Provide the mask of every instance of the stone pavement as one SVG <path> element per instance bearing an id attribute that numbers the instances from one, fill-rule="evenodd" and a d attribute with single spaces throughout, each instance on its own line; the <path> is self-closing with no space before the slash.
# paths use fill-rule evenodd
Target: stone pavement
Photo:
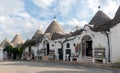
<path id="1" fill-rule="evenodd" d="M 57 63 L 70 64 L 74 64 L 84 66 L 88 66 L 97 67 L 101 68 L 99 67 L 104 68 L 120 68 L 120 63 L 100 63 L 86 62 L 81 61 L 83 62 L 77 62 L 63 61 L 57 61 L 53 60 L 49 61 L 51 60 L 45 62 L 48 62 L 52 63 L 50 62 Z M 44 62 L 45 61 L 38 61 L 40 62 Z M 38 62 L 36 61 L 32 60 L 34 61 L 32 62 Z"/>
<path id="2" fill-rule="evenodd" d="M 77 64 L 71 64 L 56 62 L 41 62 L 35 61 L 37 62 L 33 61 L 35 62 L 30 61 L 26 62 L 28 61 L 2 61 L 4 62 L 0 62 L 0 73 L 120 73 L 120 69 L 110 68 L 102 68 L 87 66 L 85 66 Z"/>

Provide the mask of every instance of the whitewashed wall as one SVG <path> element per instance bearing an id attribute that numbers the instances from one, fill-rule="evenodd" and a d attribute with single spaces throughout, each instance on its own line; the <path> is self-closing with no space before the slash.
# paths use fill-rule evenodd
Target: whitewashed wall
<path id="1" fill-rule="evenodd" d="M 25 50 L 25 52 L 29 52 L 29 47 L 26 47 Z"/>
<path id="2" fill-rule="evenodd" d="M 32 45 L 31 50 L 34 54 L 34 56 L 38 56 L 37 53 L 38 47 L 37 46 L 33 46 Z"/>
<path id="3" fill-rule="evenodd" d="M 63 60 L 65 60 L 66 53 L 66 49 L 69 49 L 71 50 L 71 56 L 73 52 L 74 55 L 75 53 L 75 46 L 72 44 L 76 43 L 75 40 L 76 39 L 68 41 L 63 44 Z M 67 48 L 67 43 L 71 44 L 70 45 L 70 46 L 71 47 Z"/>
<path id="4" fill-rule="evenodd" d="M 49 44 L 50 50 L 55 50 L 56 46 L 55 47 L 55 42 L 54 41 L 50 41 Z"/>
<path id="5" fill-rule="evenodd" d="M 0 49 L 0 60 L 3 60 L 3 51 L 4 50 Z"/>
<path id="6" fill-rule="evenodd" d="M 65 60 L 66 53 L 66 49 L 71 49 L 71 54 L 74 53 L 75 53 L 75 46 L 73 45 L 74 43 L 77 44 L 77 43 L 81 44 L 82 38 L 86 35 L 90 36 L 92 40 L 93 43 L 92 44 L 93 52 L 94 50 L 94 48 L 100 44 L 101 45 L 105 47 L 106 51 L 106 57 L 108 60 L 108 45 L 107 38 L 105 34 L 100 32 L 95 32 L 91 30 L 88 26 L 85 26 L 84 29 L 85 31 L 82 32 L 82 34 L 75 36 L 77 37 L 73 40 L 68 41 L 63 44 L 63 56 L 63 60 Z M 58 49 L 61 48 L 62 48 L 61 44 L 57 41 L 59 41 L 63 42 L 65 39 L 66 38 L 60 39 L 59 39 L 52 41 L 54 40 L 50 41 L 48 38 L 44 38 L 41 44 L 41 48 L 45 47 L 44 46 L 43 47 L 44 43 L 43 44 L 44 40 L 48 40 L 49 44 L 50 44 L 50 48 L 51 50 L 55 50 L 55 55 L 59 54 L 58 53 Z M 68 43 L 70 43 L 70 48 L 67 48 L 66 45 Z M 74 37 L 72 37 L 67 38 L 70 39 Z M 53 45 L 55 46 L 52 46 Z M 93 53 L 94 55 L 94 52 Z"/>
<path id="7" fill-rule="evenodd" d="M 111 62 L 115 63 L 116 62 L 120 62 L 120 23 L 118 24 L 109 30 L 111 30 L 111 49 L 112 47 L 111 52 Z"/>
<path id="8" fill-rule="evenodd" d="M 106 53 L 106 59 L 108 59 L 108 45 L 107 38 L 105 34 L 100 32 L 95 32 L 91 30 L 88 26 L 86 26 L 84 27 L 85 31 L 82 32 L 82 34 L 75 36 L 77 37 L 73 40 L 68 41 L 63 44 L 63 60 L 65 60 L 66 53 L 66 49 L 71 49 L 71 54 L 74 53 L 75 53 L 75 46 L 73 45 L 74 43 L 77 44 L 77 43 L 81 44 L 82 38 L 86 35 L 90 36 L 92 40 L 93 43 L 92 44 L 93 52 L 94 50 L 94 48 L 100 44 L 100 45 L 105 47 L 106 51 L 105 49 Z M 66 45 L 68 43 L 70 43 L 70 48 L 67 48 Z M 59 47 L 61 45 L 57 45 L 55 48 L 55 49 Z M 74 37 L 72 37 L 67 38 L 70 39 Z M 61 40 L 62 42 L 62 39 L 59 39 L 59 42 Z M 56 49 L 56 55 L 58 51 Z M 93 53 L 94 55 L 94 52 Z M 80 53 L 80 55 L 81 55 L 81 54 Z"/>
<path id="9" fill-rule="evenodd" d="M 106 59 L 108 59 L 108 47 L 107 38 L 105 34 L 100 32 L 95 32 L 91 30 L 88 26 L 85 26 L 84 28 L 85 32 L 84 30 L 80 36 L 79 34 L 80 40 L 79 41 L 81 42 L 83 37 L 86 35 L 90 36 L 92 40 L 93 56 L 94 54 L 94 48 L 100 44 L 100 45 L 105 47 L 106 55 Z"/>
<path id="10" fill-rule="evenodd" d="M 102 48 L 103 46 L 105 49 L 106 61 L 107 63 L 108 59 L 108 51 L 109 53 L 108 49 L 109 51 L 108 46 L 108 41 L 107 37 L 104 33 L 98 32 L 95 34 L 93 41 L 94 40 L 93 44 L 94 42 L 93 47 L 94 48 L 95 48 L 99 46 L 100 44 Z"/>
<path id="11" fill-rule="evenodd" d="M 56 43 L 55 54 L 58 55 L 58 49 L 61 49 L 62 47 L 62 45 L 58 42 Z"/>
<path id="12" fill-rule="evenodd" d="M 108 47 L 107 43 L 107 39 L 105 34 L 100 32 L 96 32 L 92 31 L 89 27 L 85 26 L 87 27 L 83 28 L 87 31 L 83 31 L 81 35 L 80 36 L 81 38 L 86 35 L 89 35 L 92 39 L 93 43 L 92 47 L 93 46 L 94 49 L 97 45 L 98 47 L 98 44 L 102 44 L 101 45 L 106 47 L 104 48 L 108 48 L 107 45 Z"/>
<path id="13" fill-rule="evenodd" d="M 55 53 L 55 56 L 56 60 L 59 60 L 58 55 L 59 57 L 58 50 L 59 49 L 63 48 L 62 47 L 62 46 L 60 42 L 63 42 L 64 41 L 64 37 L 63 39 L 52 40 L 52 44 L 55 44 L 54 45 L 53 47 L 52 45 L 50 46 L 54 49 Z M 54 42 L 55 43 L 53 43 L 53 42 Z"/>

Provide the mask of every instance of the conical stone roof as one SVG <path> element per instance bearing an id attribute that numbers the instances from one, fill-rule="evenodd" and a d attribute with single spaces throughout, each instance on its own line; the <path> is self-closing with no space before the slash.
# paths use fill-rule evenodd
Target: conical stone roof
<path id="1" fill-rule="evenodd" d="M 0 45 L 0 47 L 4 47 L 10 44 L 10 40 L 7 38 L 5 38 Z"/>
<path id="2" fill-rule="evenodd" d="M 120 5 L 114 17 L 115 22 L 120 22 Z"/>
<path id="3" fill-rule="evenodd" d="M 24 42 L 20 34 L 19 33 L 17 34 L 16 35 L 13 39 L 11 43 L 16 44 L 20 44 L 24 43 Z"/>
<path id="4" fill-rule="evenodd" d="M 52 22 L 48 27 L 45 32 L 46 33 L 51 33 L 51 34 L 59 32 L 62 33 L 64 33 L 64 31 L 61 27 L 57 22 L 58 21 L 54 20 Z"/>
<path id="5" fill-rule="evenodd" d="M 39 28 L 33 36 L 31 40 L 36 41 L 40 40 L 41 39 L 42 39 L 43 34 L 44 34 L 42 30 Z"/>
<path id="6" fill-rule="evenodd" d="M 101 11 L 97 11 L 97 12 L 90 22 L 88 23 L 95 26 L 93 27 L 97 27 L 100 26 L 100 25 L 105 23 L 106 22 L 110 20 L 110 17 L 109 17 L 104 13 Z"/>

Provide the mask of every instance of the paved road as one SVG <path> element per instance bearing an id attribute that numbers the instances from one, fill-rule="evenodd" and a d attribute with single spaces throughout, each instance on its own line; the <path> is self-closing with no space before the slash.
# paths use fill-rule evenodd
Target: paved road
<path id="1" fill-rule="evenodd" d="M 38 62 L 30 62 L 16 61 L 6 61 L 4 62 L 0 62 L 0 73 L 120 73 L 120 69 L 114 69 L 110 68 L 106 69 L 102 68 L 97 68 L 93 67 L 83 66 L 72 64 L 68 64 L 56 63 L 52 63 Z"/>

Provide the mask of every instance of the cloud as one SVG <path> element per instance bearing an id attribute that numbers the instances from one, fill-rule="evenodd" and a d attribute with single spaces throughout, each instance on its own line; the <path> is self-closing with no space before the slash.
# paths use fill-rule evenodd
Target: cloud
<path id="1" fill-rule="evenodd" d="M 87 0 L 87 2 L 86 3 L 88 8 L 95 13 L 97 10 L 98 12 L 98 6 L 100 5 L 100 1 L 98 0 Z"/>
<path id="2" fill-rule="evenodd" d="M 0 37 L 2 38 L 0 40 L 2 40 L 6 37 L 8 37 L 12 38 L 13 34 L 16 34 L 14 32 L 18 29 L 16 28 L 15 28 L 18 23 L 15 23 L 16 19 L 15 21 L 11 16 L 10 18 L 11 14 L 13 16 L 17 14 L 22 11 L 24 11 L 24 3 L 20 1 L 22 0 L 11 0 L 13 1 L 7 0 L 0 0 L 0 25 L 3 27 L 0 27 L 1 31 Z"/>
<path id="3" fill-rule="evenodd" d="M 116 11 L 120 4 L 119 5 L 120 1 L 118 0 L 87 0 L 87 2 L 86 2 L 88 6 L 89 9 L 94 13 L 96 13 L 98 10 L 98 6 L 101 6 L 101 9 L 99 10 L 101 10 L 105 13 L 112 18 L 113 18 L 114 15 Z"/>
<path id="4" fill-rule="evenodd" d="M 80 21 L 74 18 L 71 19 L 73 20 L 68 21 L 68 23 L 67 24 L 74 27 L 77 26 L 81 27 L 81 28 L 86 24 L 88 23 L 85 21 Z"/>
<path id="5" fill-rule="evenodd" d="M 20 11 L 24 11 L 24 3 L 20 0 L 11 0 L 13 1 L 9 0 L 0 0 L 0 15 L 10 15 L 18 13 Z"/>
<path id="6" fill-rule="evenodd" d="M 52 15 L 58 15 L 62 17 L 65 17 L 65 15 L 69 14 L 73 8 L 75 4 L 77 1 L 78 0 L 32 0 L 34 3 L 35 4 L 39 7 L 41 11 L 40 12 L 40 17 L 46 17 Z"/>
<path id="7" fill-rule="evenodd" d="M 101 10 L 111 17 L 113 17 L 119 5 L 120 1 L 118 0 L 11 0 L 0 0 L 0 36 L 1 39 L 0 40 L 2 40 L 6 37 L 10 38 L 11 40 L 15 35 L 15 34 L 19 32 L 23 37 L 25 39 L 30 39 L 40 26 L 43 31 L 47 30 L 46 29 L 52 21 L 55 14 L 56 17 L 57 15 L 57 19 L 58 21 L 62 26 L 66 32 L 68 32 L 75 28 L 76 26 L 83 27 L 84 25 L 85 24 L 89 22 L 94 15 L 98 10 L 98 5 L 101 5 Z"/>
<path id="8" fill-rule="evenodd" d="M 0 13 L 1 11 L 0 18 L 0 27 L 1 25 L 0 30 L 1 30 L 0 33 L 0 37 L 1 37 L 0 41 L 1 41 L 5 38 L 7 37 L 11 39 L 12 40 L 15 35 L 19 32 L 23 37 L 24 39 L 28 39 L 29 37 L 29 39 L 33 36 L 34 32 L 38 29 L 39 26 L 41 26 L 41 29 L 46 29 L 42 27 L 46 26 L 48 25 L 45 25 L 49 23 L 46 21 L 42 21 L 34 18 L 25 11 L 24 7 L 24 3 L 20 0 L 14 0 L 13 2 L 8 0 L 0 0 Z M 4 9 L 1 9 L 2 8 Z"/>
<path id="9" fill-rule="evenodd" d="M 58 4 L 55 9 L 55 12 L 58 13 L 59 13 L 63 16 L 64 16 L 70 12 L 72 8 L 73 5 L 75 4 L 76 0 L 59 0 Z"/>
<path id="10" fill-rule="evenodd" d="M 81 21 L 75 18 L 72 18 L 71 20 L 64 22 L 60 22 L 60 23 L 67 33 L 72 32 L 70 31 L 75 31 L 77 26 L 78 27 L 81 28 L 79 29 L 83 28 L 84 25 L 88 23 L 87 22 L 86 20 Z"/>
<path id="11" fill-rule="evenodd" d="M 3 16 L 0 16 L 0 20 L 3 22 L 7 19 Z"/>
<path id="12" fill-rule="evenodd" d="M 17 16 L 13 17 L 6 17 L 4 18 L 4 17 L 0 17 L 0 18 L 4 19 L 3 18 L 5 19 L 3 20 L 5 21 L 0 23 L 1 25 L 0 30 L 1 28 L 2 32 L 5 32 L 1 34 L 3 35 L 0 35 L 0 37 L 2 37 L 1 41 L 3 38 L 2 36 L 4 36 L 4 38 L 7 37 L 11 39 L 19 32 L 23 37 L 25 39 L 31 39 L 31 38 L 35 32 L 36 32 L 39 27 L 39 25 L 44 32 L 45 27 L 46 27 L 49 25 L 47 24 L 51 22 L 49 21 L 43 21 L 35 19 L 31 17 L 30 18 L 28 14 L 21 14 L 23 15 L 19 14 L 18 15 L 20 16 L 15 17 Z"/>
<path id="13" fill-rule="evenodd" d="M 46 8 L 50 7 L 55 0 L 33 0 L 34 3 L 38 6 L 44 9 L 45 8 Z"/>
<path id="14" fill-rule="evenodd" d="M 31 17 L 28 13 L 24 11 L 25 12 L 21 12 L 16 15 L 22 17 L 26 18 L 30 18 Z"/>
<path id="15" fill-rule="evenodd" d="M 117 0 L 111 0 L 109 1 L 104 5 L 106 6 L 103 6 L 103 10 L 107 15 L 108 13 L 110 17 L 113 18 L 115 14 L 115 13 L 117 10 L 119 6 L 120 0 L 119 3 L 115 2 Z"/>

